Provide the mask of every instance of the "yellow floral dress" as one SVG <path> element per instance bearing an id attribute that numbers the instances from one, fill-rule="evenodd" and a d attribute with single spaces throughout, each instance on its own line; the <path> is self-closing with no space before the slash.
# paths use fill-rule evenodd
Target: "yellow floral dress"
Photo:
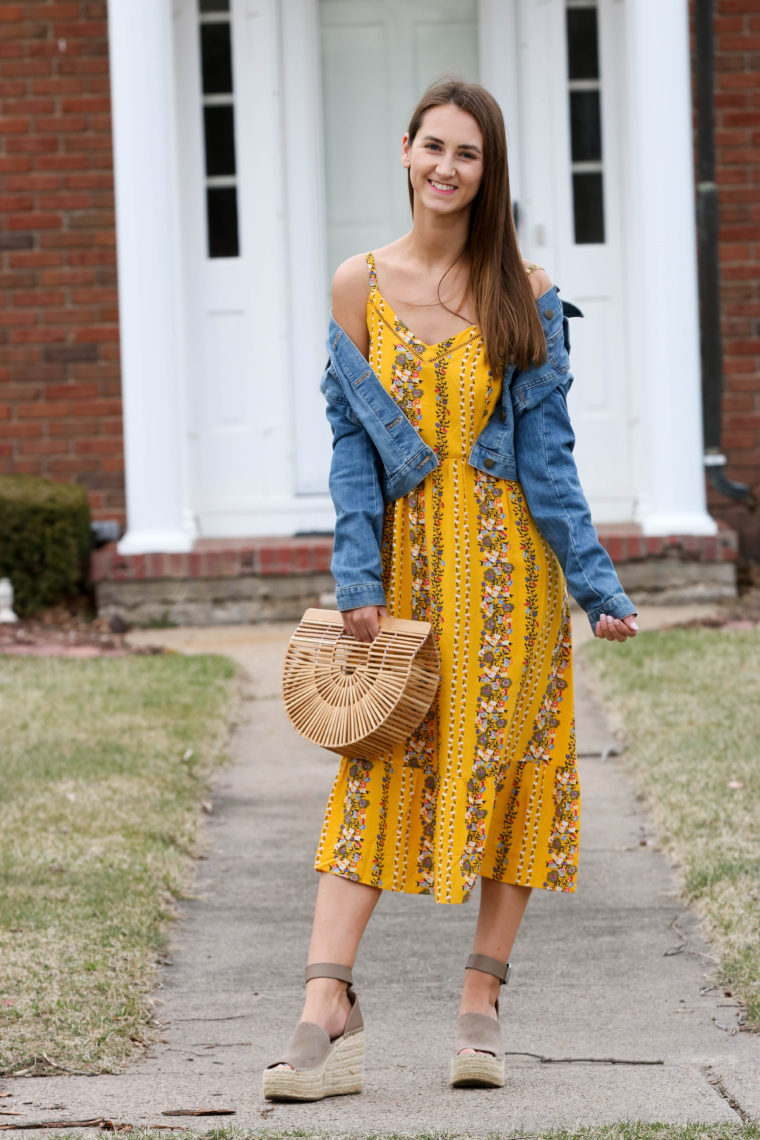
<path id="1" fill-rule="evenodd" d="M 478 875 L 514 884 L 564 891 L 575 890 L 578 853 L 580 795 L 576 761 L 569 610 L 563 572 L 531 516 L 519 483 L 496 478 L 469 465 L 468 454 L 499 400 L 502 379 L 487 368 L 481 334 L 475 325 L 434 346 L 421 343 L 396 315 L 378 290 L 373 257 L 367 254 L 371 281 L 367 310 L 371 367 L 441 463 L 409 494 L 386 505 L 382 545 L 383 582 L 391 615 L 432 621 L 441 657 L 443 678 L 431 710 L 411 737 L 385 756 L 370 760 L 342 759 L 327 806 L 315 868 L 384 889 L 433 895 L 439 902 L 460 903 L 468 899 Z"/>

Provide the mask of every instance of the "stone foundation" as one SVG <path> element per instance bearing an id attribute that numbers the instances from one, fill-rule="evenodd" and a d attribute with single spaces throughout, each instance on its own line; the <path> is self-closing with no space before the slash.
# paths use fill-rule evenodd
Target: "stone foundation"
<path id="1" fill-rule="evenodd" d="M 92 575 L 99 615 L 134 626 L 239 624 L 275 620 L 298 620 L 309 606 L 334 608 L 334 582 L 329 572 L 332 541 L 322 535 L 288 539 L 201 540 L 189 554 L 119 555 L 114 544 L 93 554 Z M 600 527 L 600 538 L 612 557 L 626 592 L 639 604 L 678 604 L 719 601 L 736 597 L 736 533 L 722 527 L 716 536 L 691 536 L 643 537 L 634 527 Z"/>

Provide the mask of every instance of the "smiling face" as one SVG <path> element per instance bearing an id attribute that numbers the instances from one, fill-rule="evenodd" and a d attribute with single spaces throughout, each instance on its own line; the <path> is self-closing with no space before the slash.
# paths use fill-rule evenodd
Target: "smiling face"
<path id="1" fill-rule="evenodd" d="M 430 107 L 424 114 L 419 129 L 412 140 L 406 133 L 402 143 L 402 165 L 407 168 L 415 202 L 439 213 L 457 212 L 470 206 L 480 188 L 483 172 L 483 136 L 474 116 L 451 103 Z"/>

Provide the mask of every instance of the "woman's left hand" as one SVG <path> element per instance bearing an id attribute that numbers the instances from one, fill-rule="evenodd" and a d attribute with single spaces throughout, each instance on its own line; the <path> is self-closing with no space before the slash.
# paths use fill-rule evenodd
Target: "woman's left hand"
<path id="1" fill-rule="evenodd" d="M 595 637 L 612 641 L 622 642 L 636 635 L 638 628 L 634 614 L 629 615 L 622 619 L 618 619 L 606 614 L 601 614 L 595 628 Z"/>

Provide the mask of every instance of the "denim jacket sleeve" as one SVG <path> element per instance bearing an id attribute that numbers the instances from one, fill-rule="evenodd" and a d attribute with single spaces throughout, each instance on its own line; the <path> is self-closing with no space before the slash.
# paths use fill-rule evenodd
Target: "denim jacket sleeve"
<path id="1" fill-rule="evenodd" d="M 385 595 L 382 583 L 381 547 L 383 516 L 383 501 L 379 470 L 379 457 L 368 434 L 339 392 L 339 385 L 331 384 L 327 373 L 321 386 L 327 402 L 326 414 L 333 432 L 333 453 L 328 487 L 335 507 L 336 521 L 331 571 L 336 582 L 337 605 L 340 611 L 371 605 L 385 605 Z"/>
<path id="2" fill-rule="evenodd" d="M 602 612 L 620 618 L 635 612 L 635 607 L 623 590 L 609 556 L 599 541 L 579 478 L 573 454 L 575 439 L 568 412 L 566 395 L 572 381 L 572 375 L 567 370 L 560 382 L 556 383 L 543 398 L 522 410 L 515 406 L 515 452 L 517 471 L 530 510 L 541 532 L 555 553 L 564 571 L 570 593 L 586 612 L 593 631 Z"/>

